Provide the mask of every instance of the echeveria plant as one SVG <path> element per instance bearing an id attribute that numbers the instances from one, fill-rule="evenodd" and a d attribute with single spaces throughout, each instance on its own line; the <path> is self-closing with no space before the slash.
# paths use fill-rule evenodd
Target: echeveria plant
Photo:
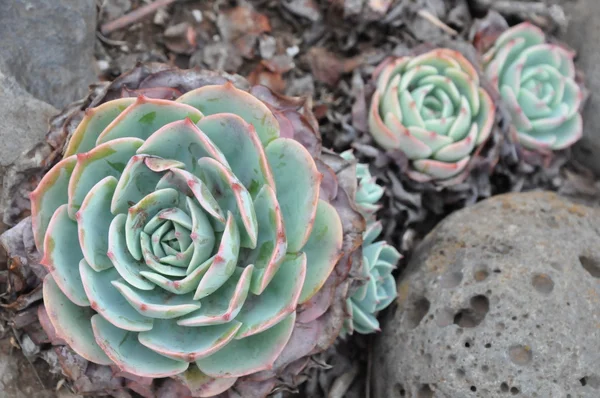
<path id="1" fill-rule="evenodd" d="M 88 110 L 69 141 L 62 160 L 45 175 L 31 196 L 34 239 L 49 273 L 43 283 L 44 306 L 55 332 L 78 354 L 96 364 L 114 365 L 133 375 L 150 378 L 176 376 L 185 382 L 195 396 L 214 396 L 245 380 L 254 386 L 244 396 L 261 396 L 269 392 L 279 371 L 295 361 L 295 373 L 307 364 L 301 357 L 326 348 L 342 327 L 341 309 L 333 312 L 335 297 L 344 304 L 348 272 L 331 273 L 342 255 L 347 261 L 359 244 L 350 234 L 359 235 L 347 204 L 353 199 L 338 185 L 336 174 L 319 156 L 318 132 L 311 121 L 295 110 L 299 105 L 259 88 L 248 93 L 229 83 L 199 87 L 171 100 L 143 97 L 113 99 Z M 146 89 L 153 97 L 176 91 Z"/>
<path id="2" fill-rule="evenodd" d="M 386 190 L 376 182 L 376 178 L 371 175 L 368 164 L 356 163 L 357 175 L 357 183 L 356 204 L 360 212 L 367 221 L 367 229 L 363 235 L 362 254 L 363 258 L 361 271 L 358 277 L 359 288 L 347 299 L 347 310 L 351 316 L 346 320 L 344 327 L 344 333 L 351 334 L 355 331 L 361 334 L 369 334 L 380 330 L 377 318 L 378 313 L 392 303 L 397 295 L 396 282 L 392 273 L 402 256 L 395 248 L 384 241 L 375 241 L 382 231 L 382 223 L 376 220 L 375 213 L 381 207 L 377 204 Z M 356 160 L 351 150 L 341 153 L 342 157 L 355 164 Z"/>
<path id="3" fill-rule="evenodd" d="M 383 187 L 376 183 L 376 178 L 371 175 L 368 164 L 360 163 L 356 163 L 357 188 L 355 198 L 355 202 L 360 212 L 369 224 L 371 222 L 375 219 L 375 213 L 382 207 L 376 203 L 382 198 L 385 191 Z M 341 153 L 340 156 L 349 161 L 354 162 L 356 161 L 351 149 Z"/>
<path id="4" fill-rule="evenodd" d="M 382 223 L 378 221 L 369 225 L 363 236 L 363 266 L 360 278 L 365 282 L 347 301 L 350 316 L 345 325 L 345 329 L 350 334 L 355 331 L 361 334 L 369 334 L 380 330 L 377 314 L 391 304 L 397 296 L 396 282 L 392 272 L 396 267 L 398 262 L 402 257 L 396 249 L 384 241 L 375 241 L 382 231 Z"/>
<path id="5" fill-rule="evenodd" d="M 560 150 L 570 146 L 582 136 L 582 120 L 579 109 L 583 96 L 581 89 L 575 81 L 574 53 L 558 45 L 548 43 L 542 30 L 532 24 L 525 22 L 510 28 L 497 38 L 493 46 L 484 56 L 487 76 L 498 90 L 512 117 L 512 123 L 516 129 L 519 141 L 525 147 L 532 150 Z"/>
<path id="6" fill-rule="evenodd" d="M 411 162 L 406 174 L 413 179 L 421 182 L 445 180 L 458 175 L 465 170 L 473 154 L 489 137 L 494 122 L 495 108 L 489 95 L 481 88 L 478 73 L 471 63 L 458 52 L 447 49 L 437 49 L 418 56 L 408 56 L 386 61 L 376 70 L 377 87 L 372 99 L 369 115 L 369 128 L 376 142 L 384 148 L 401 150 Z"/>

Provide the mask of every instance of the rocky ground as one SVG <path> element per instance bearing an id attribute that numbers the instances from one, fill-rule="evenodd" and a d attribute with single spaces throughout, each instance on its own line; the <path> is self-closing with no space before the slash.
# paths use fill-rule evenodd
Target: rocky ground
<path id="1" fill-rule="evenodd" d="M 329 373 L 316 374 L 306 383 L 305 396 L 354 397 L 600 397 L 599 350 L 600 236 L 599 185 L 593 172 L 600 173 L 600 138 L 595 127 L 600 124 L 600 70 L 600 24 L 600 4 L 595 0 L 550 1 L 422 0 L 357 0 L 153 1 L 160 6 L 145 15 L 134 14 L 151 0 L 14 0 L 0 3 L 0 161 L 2 230 L 24 215 L 9 212 L 22 193 L 7 189 L 13 180 L 25 178 L 33 163 L 26 153 L 46 135 L 48 119 L 66 105 L 81 98 L 95 81 L 113 79 L 139 62 L 160 61 L 186 68 L 199 67 L 236 73 L 288 95 L 312 95 L 325 145 L 339 151 L 352 148 L 387 188 L 383 211 L 386 238 L 405 253 L 405 261 L 398 273 L 399 299 L 383 316 L 383 332 L 376 337 L 350 339 L 320 359 L 334 366 Z M 566 158 L 549 169 L 528 169 L 509 164 L 492 176 L 487 186 L 451 208 L 438 208 L 435 198 L 425 198 L 405 190 L 388 165 L 378 162 L 378 150 L 366 133 L 366 111 L 370 74 L 383 57 L 425 44 L 461 46 L 469 54 L 474 23 L 490 9 L 503 15 L 510 23 L 531 20 L 575 49 L 591 95 L 584 113 L 585 137 Z M 62 373 L 56 357 L 35 326 L 36 314 L 26 302 L 38 300 L 35 290 L 22 302 L 8 307 L 3 299 L 18 287 L 11 275 L 12 264 L 0 264 L 0 305 L 7 308 L 0 311 L 0 397 L 72 397 L 71 386 Z M 560 193 L 524 193 L 520 190 L 552 190 Z M 479 204 L 447 214 L 469 203 L 484 200 Z"/>

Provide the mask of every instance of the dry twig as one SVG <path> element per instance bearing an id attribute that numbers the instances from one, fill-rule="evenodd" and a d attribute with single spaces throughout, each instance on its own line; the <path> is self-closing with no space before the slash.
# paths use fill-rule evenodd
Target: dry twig
<path id="1" fill-rule="evenodd" d="M 108 45 L 113 46 L 119 46 L 117 47 L 126 46 L 128 42 L 121 40 L 113 40 L 106 37 L 99 32 L 101 31 L 96 31 L 96 35 L 99 40 Z"/>
<path id="2" fill-rule="evenodd" d="M 100 29 L 103 35 L 107 35 L 115 31 L 136 23 L 147 16 L 157 11 L 159 8 L 164 7 L 176 1 L 177 0 L 156 0 L 156 1 L 136 9 L 123 16 L 118 18 L 103 25 Z"/>
<path id="3" fill-rule="evenodd" d="M 354 362 L 354 363 L 351 369 L 337 378 L 334 382 L 328 394 L 328 398 L 344 398 L 345 394 L 354 381 L 359 371 L 360 366 L 358 362 Z"/>
<path id="4" fill-rule="evenodd" d="M 447 33 L 453 36 L 457 36 L 458 32 L 444 23 L 435 16 L 428 11 L 424 9 L 420 9 L 417 13 L 419 16 L 425 19 L 434 25 L 438 27 Z"/>

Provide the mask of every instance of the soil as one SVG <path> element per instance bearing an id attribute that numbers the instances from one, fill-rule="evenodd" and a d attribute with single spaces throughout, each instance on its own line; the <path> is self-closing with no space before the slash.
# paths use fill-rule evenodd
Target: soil
<path id="1" fill-rule="evenodd" d="M 60 375 L 55 375 L 50 372 L 50 365 L 41 358 L 28 359 L 23 354 L 18 343 L 13 336 L 0 340 L 0 389 L 3 393 L 5 397 L 16 398 L 50 398 L 57 397 L 66 398 L 69 396 L 68 391 L 63 389 L 61 393 L 56 392 L 56 388 L 62 384 Z"/>

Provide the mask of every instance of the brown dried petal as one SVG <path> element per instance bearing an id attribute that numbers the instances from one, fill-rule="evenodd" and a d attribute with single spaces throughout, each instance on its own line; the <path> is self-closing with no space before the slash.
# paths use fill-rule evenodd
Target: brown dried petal
<path id="1" fill-rule="evenodd" d="M 14 301 L 10 304 L 3 307 L 6 309 L 16 311 L 21 311 L 28 307 L 35 302 L 42 299 L 42 286 L 38 284 L 31 292 L 21 295 Z"/>
<path id="2" fill-rule="evenodd" d="M 144 95 L 145 97 L 157 99 L 173 100 L 177 98 L 183 94 L 180 91 L 174 88 L 166 87 L 147 88 L 135 89 L 131 89 L 124 87 L 121 93 L 121 97 L 125 98 L 132 97 L 137 97 L 140 95 Z"/>
<path id="3" fill-rule="evenodd" d="M 18 276 L 22 280 L 31 283 L 31 287 L 37 286 L 47 273 L 46 269 L 39 263 L 41 256 L 35 247 L 31 223 L 31 218 L 27 217 L 12 228 L 5 232 L 0 237 L 0 242 L 9 256 L 8 263 L 11 275 Z"/>
<path id="4" fill-rule="evenodd" d="M 351 253 L 359 248 L 362 243 L 362 234 L 366 227 L 366 221 L 358 211 L 353 208 L 354 204 L 345 191 L 340 189 L 337 196 L 331 203 L 341 217 L 344 234 L 344 240 L 342 249 L 346 254 Z"/>
<path id="5" fill-rule="evenodd" d="M 312 47 L 307 54 L 308 61 L 312 73 L 316 79 L 331 86 L 335 86 L 339 81 L 342 74 L 349 73 L 362 64 L 364 60 L 362 55 L 360 56 L 349 58 L 345 58 L 333 53 L 322 47 Z"/>
<path id="6" fill-rule="evenodd" d="M 277 73 L 282 74 L 287 72 L 293 69 L 295 65 L 292 58 L 286 54 L 281 54 L 275 56 L 270 59 L 266 60 L 262 60 L 261 62 L 269 71 Z"/>
<path id="7" fill-rule="evenodd" d="M 36 321 L 33 323 L 24 327 L 23 329 L 31 339 L 32 342 L 38 346 L 43 345 L 41 344 L 51 343 L 51 342 L 48 336 L 45 332 L 41 325 L 36 318 Z"/>
<path id="8" fill-rule="evenodd" d="M 346 280 L 337 287 L 333 304 L 330 308 L 327 313 L 317 320 L 322 326 L 322 330 L 318 337 L 316 346 L 312 353 L 316 353 L 321 352 L 332 346 L 335 340 L 340 334 L 344 322 L 348 317 L 346 310 L 346 299 L 348 295 L 349 280 Z"/>
<path id="9" fill-rule="evenodd" d="M 191 392 L 185 385 L 178 381 L 174 379 L 170 378 L 165 380 L 156 392 L 156 396 L 162 398 L 170 398 L 191 397 Z"/>
<path id="10" fill-rule="evenodd" d="M 197 46 L 196 37 L 196 33 L 193 27 L 188 22 L 183 22 L 169 27 L 164 31 L 165 46 L 171 51 L 178 54 L 191 54 Z"/>
<path id="11" fill-rule="evenodd" d="M 472 41 L 473 44 L 480 54 L 483 54 L 491 48 L 496 40 L 503 32 L 509 28 L 509 26 L 505 19 L 496 11 L 490 10 L 483 19 L 476 20 L 472 27 L 471 33 Z"/>
<path id="12" fill-rule="evenodd" d="M 297 322 L 291 337 L 288 343 L 274 364 L 273 369 L 264 371 L 248 376 L 243 379 L 254 381 L 261 381 L 278 376 L 285 368 L 289 364 L 308 355 L 314 350 L 318 336 L 321 332 L 322 323 L 316 322 L 312 322 L 305 324 Z"/>
<path id="13" fill-rule="evenodd" d="M 254 48 L 260 34 L 271 31 L 270 23 L 268 17 L 255 11 L 250 4 L 244 3 L 243 5 L 221 12 L 217 20 L 217 25 L 224 40 L 233 44 L 244 57 L 251 58 L 254 54 Z"/>
<path id="14" fill-rule="evenodd" d="M 297 322 L 302 323 L 310 323 L 322 315 L 328 310 L 332 303 L 334 296 L 336 284 L 336 278 L 328 278 L 324 286 L 307 302 L 301 305 L 297 310 Z"/>
<path id="15" fill-rule="evenodd" d="M 254 86 L 250 89 L 250 93 L 276 110 L 280 111 L 287 110 L 300 110 L 306 103 L 307 99 L 303 97 L 293 97 L 287 96 L 273 92 L 267 88 L 262 86 Z"/>
<path id="16" fill-rule="evenodd" d="M 240 379 L 233 388 L 229 391 L 215 398 L 262 398 L 267 396 L 272 391 L 276 384 L 276 379 L 271 379 L 264 381 L 252 381 Z"/>
<path id="17" fill-rule="evenodd" d="M 133 381 L 128 381 L 125 386 L 141 396 L 145 398 L 153 398 L 156 396 L 154 392 L 154 390 L 151 385 L 140 384 L 140 383 Z"/>
<path id="18" fill-rule="evenodd" d="M 113 376 L 111 368 L 107 366 L 98 365 L 94 363 L 89 362 L 84 375 L 75 380 L 74 387 L 77 393 L 90 395 L 106 393 L 108 391 L 118 391 L 123 389 L 125 383 L 124 379 Z"/>
<path id="19" fill-rule="evenodd" d="M 21 329 L 27 326 L 37 322 L 37 307 L 31 307 L 15 314 L 12 319 L 13 326 L 17 329 Z"/>
<path id="20" fill-rule="evenodd" d="M 284 116 L 291 122 L 293 128 L 294 134 L 293 138 L 301 143 L 309 152 L 313 157 L 317 157 L 321 150 L 321 141 L 315 132 L 315 131 L 303 115 L 295 111 L 285 110 L 287 111 L 283 111 Z"/>
<path id="21" fill-rule="evenodd" d="M 276 92 L 282 92 L 285 90 L 286 84 L 282 77 L 280 73 L 272 71 L 266 68 L 263 63 L 257 65 L 255 69 L 249 74 L 248 79 L 251 84 L 256 85 L 263 85 Z"/>
<path id="22" fill-rule="evenodd" d="M 65 341 L 57 336 L 55 329 L 50 320 L 43 304 L 37 308 L 38 319 L 43 329 L 47 335 L 52 345 L 66 345 Z"/>
<path id="23" fill-rule="evenodd" d="M 326 164 L 321 160 L 317 158 L 316 163 L 318 171 L 323 175 L 323 179 L 321 180 L 320 191 L 320 199 L 330 202 L 330 201 L 337 196 L 338 186 L 337 177 L 334 170 Z"/>
<path id="24" fill-rule="evenodd" d="M 69 379 L 73 380 L 77 380 L 85 374 L 89 362 L 85 359 L 73 352 L 69 347 L 65 346 L 55 347 L 55 351 L 57 355 L 61 368 L 63 372 Z"/>

